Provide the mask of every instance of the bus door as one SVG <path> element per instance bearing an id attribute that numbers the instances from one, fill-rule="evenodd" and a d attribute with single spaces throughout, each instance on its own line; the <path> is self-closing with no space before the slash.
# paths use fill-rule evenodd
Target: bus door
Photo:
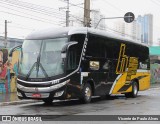
<path id="1" fill-rule="evenodd" d="M 101 37 L 95 36 L 89 36 L 89 39 L 86 52 L 86 58 L 87 58 L 85 63 L 88 65 L 85 67 L 85 70 L 89 72 L 90 74 L 89 73 L 89 78 L 93 80 L 95 85 L 95 91 L 96 95 L 105 95 L 108 91 L 109 93 L 107 77 L 108 74 L 106 69 L 103 69 L 103 66 L 105 62 L 105 54 L 103 40 Z"/>

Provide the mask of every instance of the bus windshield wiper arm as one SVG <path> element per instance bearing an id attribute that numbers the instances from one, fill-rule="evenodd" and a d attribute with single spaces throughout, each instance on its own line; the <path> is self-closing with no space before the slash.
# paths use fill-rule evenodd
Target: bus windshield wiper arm
<path id="1" fill-rule="evenodd" d="M 26 81 L 27 80 L 31 73 L 35 65 L 37 65 L 37 62 L 35 62 L 28 73 L 26 77 Z"/>
<path id="2" fill-rule="evenodd" d="M 40 53 L 37 58 L 36 71 L 37 71 L 36 76 L 37 78 L 38 76 L 39 69 L 40 61 Z"/>
<path id="3" fill-rule="evenodd" d="M 38 77 L 39 67 L 41 67 L 42 71 L 46 78 L 48 78 L 48 75 L 40 62 L 40 53 L 37 58 L 37 64 L 36 68 L 37 72 L 36 77 Z"/>
<path id="4" fill-rule="evenodd" d="M 48 80 L 48 75 L 43 67 L 41 63 L 39 63 L 39 67 L 41 67 L 43 73 Z"/>

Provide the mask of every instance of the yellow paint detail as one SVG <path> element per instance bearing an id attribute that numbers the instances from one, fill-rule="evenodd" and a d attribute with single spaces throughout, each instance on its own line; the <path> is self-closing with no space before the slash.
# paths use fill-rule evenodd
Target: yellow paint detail
<path id="1" fill-rule="evenodd" d="M 119 74 L 120 74 L 126 71 L 127 66 L 128 62 L 128 56 L 125 55 L 126 44 L 125 46 L 125 44 L 121 44 L 120 49 L 118 61 L 116 69 L 116 73 Z"/>
<path id="2" fill-rule="evenodd" d="M 11 91 L 9 92 L 16 92 L 17 88 L 16 87 L 16 77 L 17 79 L 15 72 L 13 70 L 13 66 L 18 63 L 19 56 L 20 52 L 18 51 L 14 51 L 12 57 L 12 62 L 11 60 L 12 67 L 10 71 L 12 73 L 14 73 L 14 75 L 11 79 L 10 81 L 10 85 Z"/>
<path id="3" fill-rule="evenodd" d="M 150 73 L 148 72 L 137 72 L 136 75 L 132 75 L 131 78 L 131 80 L 135 79 L 141 76 L 146 76 L 142 78 L 139 80 L 139 89 L 140 91 L 145 90 L 150 88 Z M 131 86 L 125 91 L 118 92 L 120 88 L 121 88 L 125 85 L 129 85 L 131 83 L 128 81 L 126 81 L 127 73 L 125 73 L 127 72 L 123 73 L 121 77 L 117 80 L 115 85 L 111 94 L 119 94 L 129 92 L 133 91 L 132 90 L 132 86 Z"/>
<path id="4" fill-rule="evenodd" d="M 131 81 L 134 79 L 138 79 L 139 83 L 139 90 L 145 90 L 149 88 L 150 86 L 150 73 L 148 72 L 137 72 L 138 64 L 139 64 L 138 59 L 137 57 L 133 57 L 133 56 L 130 57 L 126 55 L 125 54 L 126 45 L 122 43 L 120 47 L 120 49 L 118 61 L 116 69 L 116 74 L 122 74 L 122 75 L 117 81 L 116 79 L 115 85 L 112 91 L 112 94 L 119 94 L 129 92 L 133 91 L 132 90 Z M 122 90 L 126 90 L 127 91 L 122 91 Z"/>
<path id="5" fill-rule="evenodd" d="M 16 76 L 13 76 L 11 79 L 11 92 L 16 92 Z"/>

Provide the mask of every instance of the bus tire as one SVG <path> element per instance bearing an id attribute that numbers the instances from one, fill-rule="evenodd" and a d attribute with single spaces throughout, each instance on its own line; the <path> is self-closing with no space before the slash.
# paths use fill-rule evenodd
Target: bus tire
<path id="1" fill-rule="evenodd" d="M 124 95 L 128 98 L 133 97 L 131 98 L 136 98 L 138 93 L 138 83 L 134 81 L 132 83 L 132 92 L 128 93 L 127 93 Z"/>
<path id="2" fill-rule="evenodd" d="M 137 97 L 138 91 L 138 83 L 134 81 L 133 80 L 132 88 L 131 97 L 133 98 Z"/>
<path id="3" fill-rule="evenodd" d="M 53 100 L 52 98 L 45 98 L 47 99 L 43 99 L 43 102 L 46 104 L 52 104 Z"/>
<path id="4" fill-rule="evenodd" d="M 91 102 L 92 90 L 91 85 L 88 83 L 86 83 L 83 88 L 82 93 L 82 98 L 80 100 L 81 102 L 87 104 L 85 103 L 90 103 Z"/>
<path id="5" fill-rule="evenodd" d="M 125 97 L 128 98 L 132 97 L 131 96 L 131 93 L 125 93 Z"/>
<path id="6" fill-rule="evenodd" d="M 111 97 L 111 95 L 106 95 L 105 97 L 106 99 L 110 99 Z"/>

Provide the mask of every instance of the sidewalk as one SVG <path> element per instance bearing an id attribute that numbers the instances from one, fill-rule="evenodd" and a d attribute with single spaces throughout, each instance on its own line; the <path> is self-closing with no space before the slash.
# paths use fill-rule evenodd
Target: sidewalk
<path id="1" fill-rule="evenodd" d="M 160 82 L 158 83 L 151 84 L 150 88 L 153 88 L 160 87 Z"/>
<path id="2" fill-rule="evenodd" d="M 12 105 L 30 103 L 38 102 L 40 100 L 19 100 L 17 96 L 17 93 L 9 93 L 7 94 L 0 94 L 0 106 L 5 105 Z M 153 88 L 160 87 L 160 83 L 154 83 L 156 84 L 151 84 L 151 88 Z"/>
<path id="3" fill-rule="evenodd" d="M 0 94 L 0 106 L 7 105 L 13 105 L 20 104 L 24 104 L 36 102 L 39 100 L 22 100 L 18 99 L 17 94 L 18 93 L 7 93 L 3 94 Z"/>

